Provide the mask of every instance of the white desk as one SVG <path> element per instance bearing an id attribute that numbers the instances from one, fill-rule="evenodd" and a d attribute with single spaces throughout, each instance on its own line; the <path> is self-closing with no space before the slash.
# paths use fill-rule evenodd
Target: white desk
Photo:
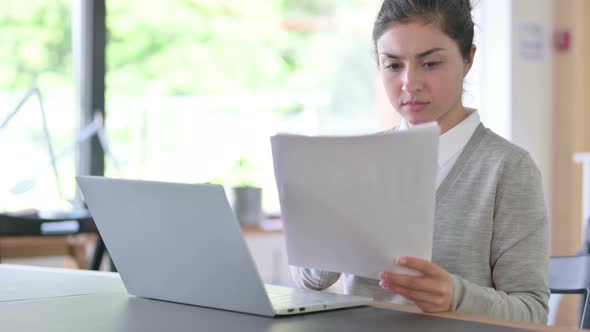
<path id="1" fill-rule="evenodd" d="M 118 275 L 114 273 L 23 267 L 0 264 L 0 328 L 4 331 L 79 331 L 100 332 L 203 331 L 246 331 L 269 331 L 278 332 L 301 331 L 425 331 L 445 331 L 510 332 L 527 330 L 538 331 L 574 331 L 574 329 L 496 320 L 490 318 L 452 313 L 437 315 L 426 315 L 417 313 L 414 307 L 375 303 L 370 307 L 357 308 L 279 318 L 270 318 L 134 297 L 127 294 Z"/>
<path id="2" fill-rule="evenodd" d="M 112 292 L 127 293 L 118 273 L 102 272 L 97 272 L 81 270 L 72 270 L 49 268 L 28 267 L 16 265 L 0 264 L 0 302 L 33 299 L 58 297 L 98 293 Z"/>

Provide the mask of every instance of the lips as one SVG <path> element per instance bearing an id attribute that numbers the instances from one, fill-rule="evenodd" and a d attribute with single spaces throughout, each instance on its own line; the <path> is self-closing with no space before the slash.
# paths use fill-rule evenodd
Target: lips
<path id="1" fill-rule="evenodd" d="M 423 110 L 430 104 L 429 102 L 417 101 L 408 101 L 410 102 L 406 102 L 402 103 L 402 108 L 403 108 L 411 112 L 419 112 Z"/>

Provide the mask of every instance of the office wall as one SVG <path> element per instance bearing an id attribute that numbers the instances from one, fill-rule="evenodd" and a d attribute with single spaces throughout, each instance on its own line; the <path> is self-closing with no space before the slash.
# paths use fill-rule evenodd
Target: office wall
<path id="1" fill-rule="evenodd" d="M 569 32 L 571 36 L 571 45 L 568 50 L 556 51 L 554 66 L 555 86 L 554 93 L 555 97 L 553 114 L 554 148 L 553 160 L 554 174 L 553 188 L 556 197 L 553 216 L 555 220 L 553 234 L 554 254 L 570 254 L 580 249 L 582 238 L 581 194 L 582 190 L 582 165 L 572 163 L 572 155 L 576 152 L 590 152 L 590 95 L 587 90 L 590 83 L 590 22 L 586 19 L 590 13 L 590 2 L 585 0 L 560 0 L 555 7 L 555 30 L 561 32 Z"/>
<path id="2" fill-rule="evenodd" d="M 554 74 L 554 99 L 552 120 L 553 136 L 553 147 L 552 163 L 554 170 L 554 178 L 552 184 L 554 196 L 552 216 L 552 253 L 556 255 L 570 255 L 580 249 L 582 233 L 581 220 L 581 166 L 573 164 L 572 154 L 577 151 L 590 151 L 589 141 L 586 127 L 587 125 L 589 95 L 584 90 L 589 84 L 585 67 L 588 62 L 587 58 L 590 54 L 590 44 L 586 41 L 588 34 L 585 30 L 590 29 L 590 24 L 584 21 L 584 17 L 590 13 L 590 4 L 584 0 L 561 0 L 555 4 L 555 31 L 568 31 L 571 36 L 571 45 L 569 50 L 555 51 Z"/>
<path id="3" fill-rule="evenodd" d="M 590 0 L 559 0 L 554 3 L 555 32 L 570 32 L 570 49 L 554 51 L 553 73 L 554 77 L 552 124 L 553 140 L 552 164 L 553 170 L 552 189 L 553 193 L 552 212 L 552 230 L 551 235 L 553 255 L 572 255 L 582 248 L 582 215 L 581 211 L 582 175 L 582 166 L 573 163 L 572 156 L 575 152 L 590 151 L 590 133 L 588 129 L 590 122 L 590 95 L 587 90 L 590 82 L 588 65 L 590 65 L 590 22 L 586 19 L 590 13 Z M 557 323 L 561 325 L 573 325 L 576 321 L 579 302 L 570 299 L 561 305 Z"/>
<path id="4" fill-rule="evenodd" d="M 549 210 L 551 210 L 552 193 L 551 188 L 552 168 L 551 163 L 552 147 L 551 142 L 552 136 L 551 125 L 552 103 L 552 72 L 553 54 L 551 44 L 553 32 L 553 0 L 520 0 L 512 2 L 512 69 L 512 96 L 511 100 L 512 114 L 511 129 L 513 142 L 527 149 L 531 154 L 540 169 L 544 182 L 545 196 Z"/>
<path id="5" fill-rule="evenodd" d="M 511 74 L 512 63 L 511 58 L 511 0 L 482 0 L 474 6 L 480 11 L 478 17 L 474 17 L 476 26 L 475 31 L 476 37 L 475 42 L 477 47 L 476 56 L 480 65 L 479 87 L 481 94 L 480 116 L 482 121 L 486 126 L 505 138 L 510 139 L 511 135 L 510 125 L 511 121 L 511 89 L 512 85 Z"/>

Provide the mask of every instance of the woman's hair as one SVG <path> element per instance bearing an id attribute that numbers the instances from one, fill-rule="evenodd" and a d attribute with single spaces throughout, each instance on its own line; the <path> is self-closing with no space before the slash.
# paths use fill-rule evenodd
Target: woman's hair
<path id="1" fill-rule="evenodd" d="M 462 56 L 464 60 L 469 60 L 473 43 L 474 29 L 474 25 L 471 15 L 471 5 L 470 0 L 384 0 L 373 27 L 373 39 L 376 50 L 377 41 L 382 35 L 391 23 L 405 23 L 418 20 L 427 23 L 437 23 L 443 32 L 457 43 Z"/>

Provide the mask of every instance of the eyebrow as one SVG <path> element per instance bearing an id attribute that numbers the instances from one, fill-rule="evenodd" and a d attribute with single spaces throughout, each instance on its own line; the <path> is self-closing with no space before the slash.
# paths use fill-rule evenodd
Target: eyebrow
<path id="1" fill-rule="evenodd" d="M 445 51 L 448 49 L 442 48 L 433 48 L 419 53 L 415 56 L 418 58 L 423 58 L 433 53 L 441 51 Z M 383 55 L 389 58 L 398 59 L 398 60 L 402 58 L 401 56 L 385 52 L 381 52 L 380 55 Z"/>

